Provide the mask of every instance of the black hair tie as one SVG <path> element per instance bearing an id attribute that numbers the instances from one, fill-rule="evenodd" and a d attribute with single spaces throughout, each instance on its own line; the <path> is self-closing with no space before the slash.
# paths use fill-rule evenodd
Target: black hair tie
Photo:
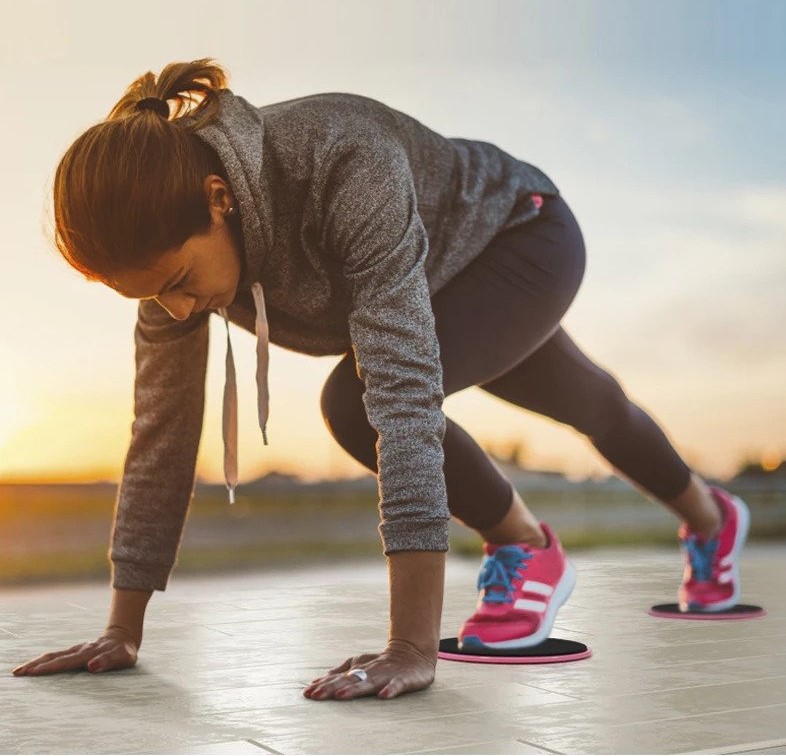
<path id="1" fill-rule="evenodd" d="M 157 97 L 147 97 L 140 100 L 136 103 L 136 108 L 138 111 L 147 110 L 152 110 L 156 112 L 166 119 L 168 119 L 170 114 L 169 106 L 167 102 Z"/>

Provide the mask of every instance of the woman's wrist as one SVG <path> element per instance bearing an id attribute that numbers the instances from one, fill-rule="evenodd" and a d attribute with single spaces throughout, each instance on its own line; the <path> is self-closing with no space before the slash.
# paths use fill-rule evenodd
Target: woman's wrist
<path id="1" fill-rule="evenodd" d="M 109 616 L 104 631 L 116 630 L 115 631 L 123 630 L 133 639 L 138 647 L 141 645 L 146 608 L 154 590 L 113 589 Z"/>
<path id="2" fill-rule="evenodd" d="M 394 638 L 389 638 L 386 647 L 387 649 L 419 658 L 428 662 L 435 666 L 438 658 L 439 643 L 415 643 L 406 639 Z"/>
<path id="3" fill-rule="evenodd" d="M 410 644 L 430 659 L 435 659 L 439 647 L 441 619 L 443 601 L 446 552 L 422 551 L 402 551 L 388 555 L 388 563 L 390 590 L 390 616 L 389 643 Z"/>

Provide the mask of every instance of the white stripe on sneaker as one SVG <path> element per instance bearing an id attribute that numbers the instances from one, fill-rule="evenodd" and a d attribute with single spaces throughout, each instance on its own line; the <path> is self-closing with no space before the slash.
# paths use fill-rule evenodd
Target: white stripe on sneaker
<path id="1" fill-rule="evenodd" d="M 523 609 L 541 612 L 545 610 L 548 605 L 544 602 L 527 599 L 517 599 L 514 604 L 514 609 Z"/>
<path id="2" fill-rule="evenodd" d="M 546 596 L 550 596 L 553 592 L 554 588 L 543 582 L 532 580 L 526 580 L 523 584 L 521 590 L 525 592 L 528 591 L 540 594 Z"/>

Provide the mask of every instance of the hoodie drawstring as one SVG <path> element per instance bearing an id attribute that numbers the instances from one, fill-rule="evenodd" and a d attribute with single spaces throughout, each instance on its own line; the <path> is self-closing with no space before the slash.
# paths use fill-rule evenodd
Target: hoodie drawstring
<path id="1" fill-rule="evenodd" d="M 225 369 L 226 375 L 223 402 L 224 473 L 227 486 L 230 504 L 235 504 L 235 490 L 238 480 L 238 409 L 236 375 L 229 330 L 229 320 L 226 308 L 220 308 L 219 312 L 224 318 L 227 331 L 227 347 Z M 265 308 L 263 290 L 260 282 L 255 282 L 251 288 L 256 310 L 255 324 L 257 365 L 256 375 L 259 425 L 262 433 L 264 445 L 268 445 L 266 426 L 269 414 L 269 397 L 268 378 L 269 356 L 269 331 Z"/>

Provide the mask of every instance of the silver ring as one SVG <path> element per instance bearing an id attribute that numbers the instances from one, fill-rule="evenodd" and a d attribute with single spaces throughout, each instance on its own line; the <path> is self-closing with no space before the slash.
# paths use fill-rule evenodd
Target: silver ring
<path id="1" fill-rule="evenodd" d="M 358 668 L 350 670 L 345 675 L 354 675 L 358 677 L 362 681 L 366 681 L 368 677 L 367 673 L 364 669 Z"/>

